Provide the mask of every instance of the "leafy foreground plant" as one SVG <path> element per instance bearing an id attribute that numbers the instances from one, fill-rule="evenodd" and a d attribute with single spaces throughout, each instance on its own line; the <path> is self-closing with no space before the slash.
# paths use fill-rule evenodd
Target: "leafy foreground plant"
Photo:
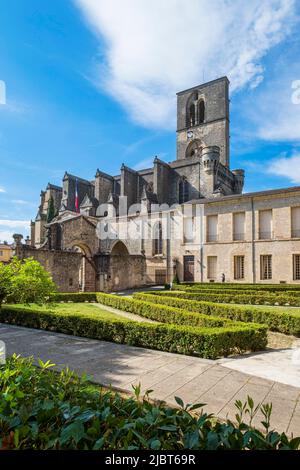
<path id="1" fill-rule="evenodd" d="M 86 377 L 80 378 L 68 370 L 57 373 L 50 369 L 55 365 L 39 361 L 39 368 L 35 367 L 31 359 L 22 359 L 14 355 L 0 369 L 0 449 L 148 449 L 275 449 L 299 449 L 300 438 L 288 439 L 284 433 L 280 434 L 270 430 L 271 405 L 264 405 L 260 407 L 264 417 L 262 424 L 265 431 L 261 432 L 252 426 L 252 420 L 257 409 L 250 397 L 245 405 L 237 401 L 236 425 L 231 420 L 221 424 L 211 415 L 204 413 L 196 415 L 195 410 L 201 408 L 202 404 L 184 406 L 181 398 L 176 398 L 180 409 L 174 409 L 163 404 L 152 403 L 149 399 L 150 390 L 142 399 L 140 395 L 140 386 L 134 387 L 135 397 L 125 398 L 112 391 L 105 391 L 91 384 Z M 245 423 L 243 418 L 249 414 L 249 424 Z"/>

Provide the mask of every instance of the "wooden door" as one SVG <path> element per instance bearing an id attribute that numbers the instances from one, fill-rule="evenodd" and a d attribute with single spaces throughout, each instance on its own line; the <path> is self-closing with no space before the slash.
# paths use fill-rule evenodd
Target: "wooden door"
<path id="1" fill-rule="evenodd" d="M 194 282 L 194 256 L 184 256 L 184 281 L 189 282 Z"/>

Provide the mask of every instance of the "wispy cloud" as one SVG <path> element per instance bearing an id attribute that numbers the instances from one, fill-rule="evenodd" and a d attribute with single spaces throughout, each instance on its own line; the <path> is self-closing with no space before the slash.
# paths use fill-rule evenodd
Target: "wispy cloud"
<path id="1" fill-rule="evenodd" d="M 13 203 L 17 205 L 26 206 L 31 206 L 33 207 L 37 205 L 33 203 L 32 202 L 20 199 L 15 199 L 17 200 L 12 200 L 12 204 Z"/>
<path id="2" fill-rule="evenodd" d="M 137 162 L 133 168 L 135 170 L 140 170 L 150 168 L 154 167 L 153 166 L 154 157 L 150 157 Z M 167 155 L 166 153 L 162 152 L 161 154 L 157 155 L 158 158 L 162 160 L 165 160 L 165 158 Z"/>
<path id="3" fill-rule="evenodd" d="M 22 227 L 26 228 L 29 226 L 30 222 L 31 221 L 26 220 L 22 220 L 4 219 L 0 219 L 0 226 L 13 228 Z"/>
<path id="4" fill-rule="evenodd" d="M 147 159 L 144 159 L 136 163 L 133 168 L 135 170 L 140 170 L 149 168 L 153 167 L 153 163 L 154 157 L 151 157 Z"/>
<path id="5" fill-rule="evenodd" d="M 13 241 L 13 236 L 14 232 L 10 231 L 1 230 L 0 228 L 0 242 L 2 242 L 6 241 L 10 243 Z"/>
<path id="6" fill-rule="evenodd" d="M 2 186 L 0 186 L 0 193 L 5 193 L 6 191 L 6 189 Z"/>
<path id="7" fill-rule="evenodd" d="M 105 49 L 105 59 L 98 67 L 96 82 L 124 106 L 136 122 L 149 127 L 173 128 L 175 124 L 175 93 L 180 90 L 217 77 L 225 74 L 229 76 L 232 90 L 238 90 L 245 86 L 256 87 L 264 78 L 263 58 L 271 48 L 283 41 L 290 32 L 295 20 L 295 0 L 254 0 L 247 2 L 240 0 L 231 1 L 223 0 L 154 0 L 150 1 L 143 0 L 74 0 L 83 13 L 93 31 L 104 39 Z"/>
<path id="8" fill-rule="evenodd" d="M 13 240 L 13 234 L 17 232 L 23 233 L 24 237 L 29 233 L 29 227 L 30 222 L 26 220 L 1 219 L 0 219 L 0 239 L 1 241 L 5 241 L 12 242 Z"/>
<path id="9" fill-rule="evenodd" d="M 289 156 L 284 155 L 277 158 L 271 161 L 267 168 L 267 172 L 274 175 L 287 178 L 294 184 L 300 184 L 300 152 L 295 152 L 293 155 Z"/>

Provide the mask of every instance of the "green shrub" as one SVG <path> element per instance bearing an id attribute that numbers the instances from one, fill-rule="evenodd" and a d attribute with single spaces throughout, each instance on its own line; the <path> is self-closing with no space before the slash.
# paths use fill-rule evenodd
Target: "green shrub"
<path id="1" fill-rule="evenodd" d="M 226 421 L 221 422 L 204 412 L 199 418 L 201 405 L 184 405 L 181 399 L 176 397 L 179 408 L 172 408 L 161 402 L 150 402 L 148 394 L 140 397 L 140 386 L 134 387 L 135 397 L 122 397 L 120 394 L 104 390 L 88 382 L 86 377 L 79 378 L 76 374 L 67 370 L 57 373 L 52 370 L 53 364 L 39 362 L 39 368 L 33 366 L 32 359 L 21 359 L 14 356 L 7 360 L 5 365 L 0 366 L 0 450 L 137 450 L 141 449 L 154 450 L 208 450 L 243 449 L 247 450 L 260 449 L 268 450 L 285 449 L 299 449 L 300 438 L 289 439 L 285 434 L 270 430 L 270 419 L 272 408 L 270 404 L 258 405 L 262 413 L 262 432 L 253 426 L 251 417 L 256 409 L 252 400 L 248 397 L 247 403 L 236 402 L 237 414 L 237 422 Z"/>
<path id="2" fill-rule="evenodd" d="M 123 297 L 110 294 L 98 293 L 97 300 L 104 305 L 113 307 L 117 309 L 140 315 L 153 320 L 166 323 L 206 328 L 207 332 L 212 328 L 226 329 L 232 350 L 236 347 L 239 351 L 252 350 L 258 350 L 261 346 L 265 349 L 267 342 L 267 338 L 266 334 L 267 328 L 265 324 L 261 330 L 262 325 L 247 323 L 246 328 L 250 334 L 240 334 L 243 327 L 243 322 L 229 322 L 224 322 L 224 319 L 208 315 L 193 314 L 193 312 L 180 308 L 169 308 L 163 305 L 157 305 L 148 299 L 142 300 Z M 250 333 L 251 326 L 255 329 Z M 229 332 L 230 328 L 232 332 L 232 336 Z M 258 339 L 256 336 L 256 330 L 258 333 Z M 237 329 L 239 334 L 235 334 Z"/>
<path id="3" fill-rule="evenodd" d="M 78 292 L 74 293 L 56 293 L 52 294 L 49 300 L 52 302 L 71 302 L 75 303 L 88 302 L 97 302 L 97 295 L 96 293 L 88 292 Z"/>
<path id="4" fill-rule="evenodd" d="M 283 296 L 281 295 L 291 296 L 295 298 L 300 298 L 300 291 L 296 290 L 297 289 L 291 290 L 276 290 L 272 292 L 268 290 L 248 289 L 235 289 L 232 287 L 224 289 L 220 288 L 211 289 L 203 287 L 204 288 L 197 288 L 192 289 L 192 288 L 181 289 L 176 287 L 172 290 L 177 290 L 183 292 L 198 294 L 204 294 L 202 293 L 214 295 L 220 294 L 225 295 L 233 294 L 240 295 L 260 295 L 271 296 L 269 295 Z"/>
<path id="5" fill-rule="evenodd" d="M 274 305 L 276 304 L 283 305 L 300 306 L 300 297 L 296 297 L 282 293 L 258 292 L 240 293 L 238 290 L 233 292 L 223 291 L 194 291 L 181 291 L 177 293 L 177 298 L 184 298 L 192 300 L 225 303 L 246 304 L 261 305 L 265 304 Z"/>
<path id="6" fill-rule="evenodd" d="M 152 294 L 144 293 L 138 293 L 133 296 L 136 298 L 142 300 L 174 307 L 181 308 L 207 315 L 211 315 L 229 318 L 233 320 L 245 322 L 253 322 L 267 325 L 270 330 L 293 335 L 300 336 L 300 315 L 295 314 L 288 312 L 279 312 L 276 308 L 272 309 L 254 308 L 244 306 L 228 305 L 224 305 L 211 302 L 189 300 L 176 297 L 176 292 L 163 292 L 163 295 L 158 295 L 159 293 Z"/>
<path id="7" fill-rule="evenodd" d="M 12 305 L 3 307 L 0 312 L 0 322 L 14 324 L 33 328 L 37 328 L 85 337 L 154 349 L 190 355 L 196 355 L 206 358 L 215 358 L 243 351 L 264 349 L 266 345 L 266 327 L 253 325 L 239 326 L 213 327 L 209 328 L 157 323 L 140 323 L 124 319 L 116 320 L 109 320 L 101 318 L 94 314 L 84 314 L 62 311 L 58 312 L 50 308 L 46 310 L 33 306 Z"/>
<path id="8" fill-rule="evenodd" d="M 230 283 L 210 283 L 206 282 L 202 283 L 188 283 L 187 282 L 176 285 L 176 289 L 185 290 L 189 290 L 216 289 L 220 290 L 231 289 L 238 290 L 236 289 L 247 290 L 260 290 L 273 292 L 278 291 L 289 291 L 300 292 L 300 285 L 294 284 L 262 284 Z"/>
<path id="9" fill-rule="evenodd" d="M 170 307 L 165 305 L 158 305 L 150 301 L 146 301 L 108 294 L 98 293 L 97 296 L 97 300 L 104 305 L 145 317 L 152 320 L 164 323 L 172 323 L 182 325 L 206 327 L 241 326 L 245 325 L 241 322 L 234 322 L 229 319 L 213 317 L 209 315 L 204 315 L 179 308 Z"/>
<path id="10" fill-rule="evenodd" d="M 0 308 L 2 302 L 19 303 L 27 303 L 32 302 L 41 303 L 45 303 L 56 289 L 56 286 L 50 275 L 39 262 L 31 258 L 20 260 L 15 256 L 7 266 L 0 262 Z"/>

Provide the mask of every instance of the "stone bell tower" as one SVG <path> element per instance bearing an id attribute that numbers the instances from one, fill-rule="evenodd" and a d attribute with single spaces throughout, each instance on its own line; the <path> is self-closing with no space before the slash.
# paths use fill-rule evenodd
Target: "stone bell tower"
<path id="1" fill-rule="evenodd" d="M 177 94 L 177 160 L 194 159 L 197 157 L 201 157 L 202 151 L 205 147 L 217 146 L 220 150 L 220 163 L 229 169 L 229 81 L 227 77 L 223 77 L 178 93 Z"/>

